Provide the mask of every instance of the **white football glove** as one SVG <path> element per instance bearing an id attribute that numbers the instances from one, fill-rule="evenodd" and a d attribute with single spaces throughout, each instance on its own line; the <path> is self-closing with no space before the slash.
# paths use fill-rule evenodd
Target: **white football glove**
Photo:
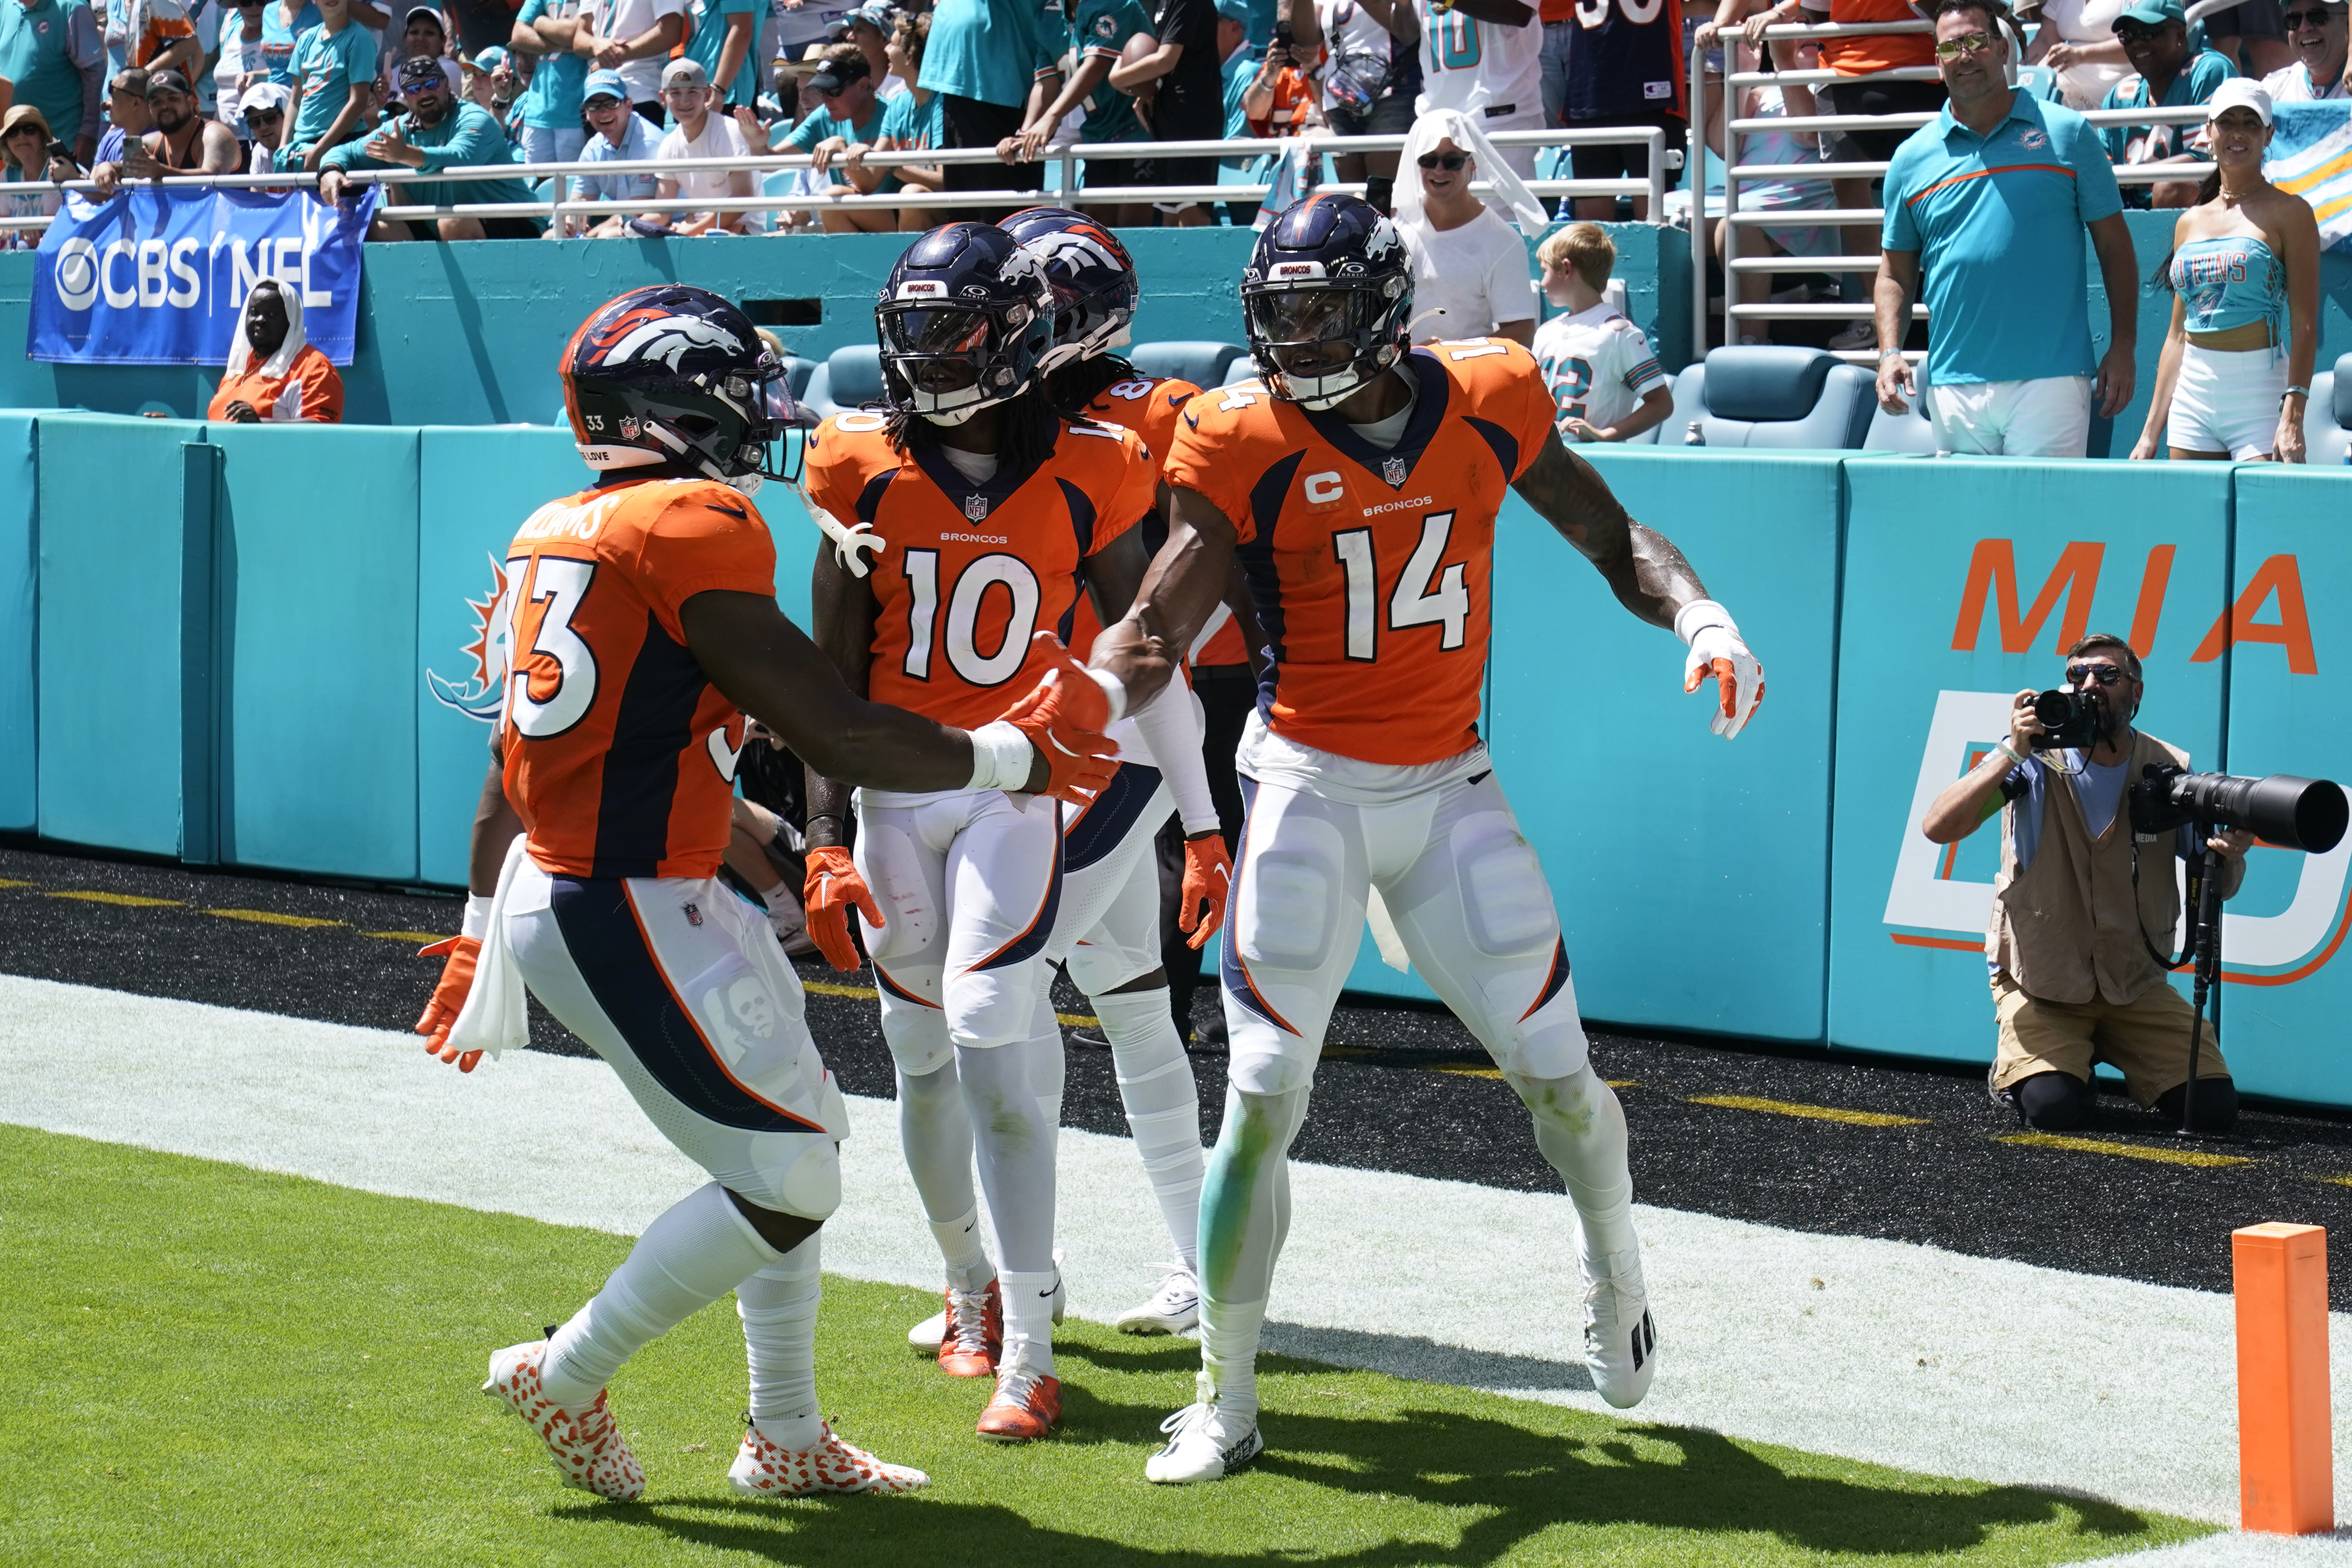
<path id="1" fill-rule="evenodd" d="M 818 527 L 834 542 L 840 563 L 858 578 L 867 575 L 872 564 L 862 558 L 860 551 L 870 552 L 878 556 L 887 546 L 887 541 L 873 532 L 871 525 L 861 522 L 853 527 L 844 525 L 823 507 L 809 504 L 807 508 Z"/>
<path id="2" fill-rule="evenodd" d="M 1690 646 L 1685 666 L 1685 693 L 1696 691 L 1710 674 L 1717 681 L 1721 703 L 1711 722 L 1712 732 L 1728 740 L 1741 732 L 1763 699 L 1765 686 L 1762 668 L 1738 634 L 1738 629 L 1721 605 L 1708 599 L 1686 604 L 1676 617 L 1675 631 Z"/>

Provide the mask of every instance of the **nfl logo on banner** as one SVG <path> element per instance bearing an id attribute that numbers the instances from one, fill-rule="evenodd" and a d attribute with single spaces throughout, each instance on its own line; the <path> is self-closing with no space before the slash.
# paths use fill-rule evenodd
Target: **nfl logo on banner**
<path id="1" fill-rule="evenodd" d="M 983 495 L 971 494 L 966 497 L 964 506 L 965 514 L 968 519 L 975 522 L 986 520 L 990 509 L 990 499 Z"/>
<path id="2" fill-rule="evenodd" d="M 1393 487 L 1402 486 L 1408 476 L 1407 465 L 1404 459 L 1391 455 L 1383 461 L 1381 473 L 1384 480 Z"/>

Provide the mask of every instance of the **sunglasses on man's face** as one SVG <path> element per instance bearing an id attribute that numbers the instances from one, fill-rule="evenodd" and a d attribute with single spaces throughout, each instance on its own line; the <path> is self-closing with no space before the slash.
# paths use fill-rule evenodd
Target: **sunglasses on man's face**
<path id="1" fill-rule="evenodd" d="M 583 106 L 586 113 L 593 117 L 619 110 L 624 106 L 616 100 L 609 98 L 601 97 L 588 100 Z"/>
<path id="2" fill-rule="evenodd" d="M 1422 169 L 1431 171 L 1459 172 L 1469 161 L 1469 154 L 1456 152 L 1449 154 L 1432 153 L 1421 155 L 1416 162 Z"/>
<path id="3" fill-rule="evenodd" d="M 2118 41 L 2127 46 L 2155 38 L 2158 35 L 2156 30 L 2137 25 L 2119 25 L 2113 31 Z"/>
<path id="4" fill-rule="evenodd" d="M 283 110 L 256 110 L 247 111 L 245 117 L 248 124 L 268 124 L 278 122 L 283 119 Z"/>
<path id="5" fill-rule="evenodd" d="M 2281 18 L 2285 31 L 2291 33 L 2305 27 L 2324 28 L 2345 18 L 2347 12 L 2344 6 L 2322 5 L 2301 11 L 2284 11 Z"/>
<path id="6" fill-rule="evenodd" d="M 2120 666 L 2110 664 L 2078 664 L 2068 665 L 2066 672 L 2069 682 L 2078 689 L 2094 683 L 2103 686 L 2119 685 L 2126 677 L 2126 672 Z"/>
<path id="7" fill-rule="evenodd" d="M 1947 61 L 1958 59 L 1963 56 L 1985 52 L 1992 47 L 1993 40 L 1990 35 L 1983 32 L 1973 32 L 1954 38 L 1937 41 L 1934 50 L 1935 56 L 1938 60 Z"/>

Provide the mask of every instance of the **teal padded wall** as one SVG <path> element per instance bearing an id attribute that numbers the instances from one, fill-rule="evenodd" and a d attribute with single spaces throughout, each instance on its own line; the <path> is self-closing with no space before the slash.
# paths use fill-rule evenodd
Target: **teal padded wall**
<path id="1" fill-rule="evenodd" d="M 209 465 L 183 449 L 205 439 L 206 427 L 173 422 L 51 414 L 39 420 L 38 757 L 38 829 L 43 836 L 119 850 L 212 858 L 211 804 L 201 793 L 183 819 L 184 785 L 209 783 L 212 607 Z"/>
<path id="2" fill-rule="evenodd" d="M 417 878 L 415 728 L 417 434 L 413 429 L 213 425 L 211 440 L 222 452 L 216 567 L 223 669 L 218 784 L 224 861 L 396 883 Z"/>
<path id="3" fill-rule="evenodd" d="M 0 414 L 0 831 L 28 831 L 36 827 L 37 772 L 36 610 L 37 492 L 37 428 L 34 417 L 23 414 Z"/>
<path id="4" fill-rule="evenodd" d="M 2200 767 L 2220 767 L 2224 661 L 2199 655 L 2200 643 L 2226 601 L 2231 471 L 2230 465 L 1885 458 L 1850 461 L 1838 695 L 1829 1040 L 1838 1047 L 1989 1062 L 1994 1027 L 1982 945 L 2001 844 L 1996 820 L 1948 852 L 1928 843 L 1917 830 L 1925 804 L 2004 736 L 2014 695 L 2061 684 L 2063 646 L 2086 630 L 2114 631 L 2144 653 L 2148 688 L 2140 727 L 2189 751 Z"/>
<path id="5" fill-rule="evenodd" d="M 1709 729 L 1709 695 L 1683 694 L 1684 647 L 1670 632 L 1636 621 L 1568 544 L 1515 497 L 1503 511 L 1496 551 L 1489 733 L 1500 777 L 1549 875 L 1563 922 L 1580 1007 L 1614 1022 L 1813 1041 L 1822 1035 L 1828 933 L 1827 887 L 1840 465 L 1833 457 L 1585 449 L 1633 516 L 1671 538 L 1732 614 L 1767 669 L 1768 698 L 1748 731 L 1728 745 Z"/>

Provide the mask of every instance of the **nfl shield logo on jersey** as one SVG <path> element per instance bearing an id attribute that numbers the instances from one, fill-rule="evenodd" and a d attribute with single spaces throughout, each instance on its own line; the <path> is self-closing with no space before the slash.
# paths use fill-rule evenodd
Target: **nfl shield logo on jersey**
<path id="1" fill-rule="evenodd" d="M 986 520 L 990 509 L 990 500 L 985 495 L 971 494 L 965 497 L 964 511 L 968 519 L 975 522 Z"/>
<path id="2" fill-rule="evenodd" d="M 1408 465 L 1402 456 L 1391 455 L 1383 461 L 1381 472 L 1383 479 L 1393 487 L 1402 486 L 1408 476 Z"/>

